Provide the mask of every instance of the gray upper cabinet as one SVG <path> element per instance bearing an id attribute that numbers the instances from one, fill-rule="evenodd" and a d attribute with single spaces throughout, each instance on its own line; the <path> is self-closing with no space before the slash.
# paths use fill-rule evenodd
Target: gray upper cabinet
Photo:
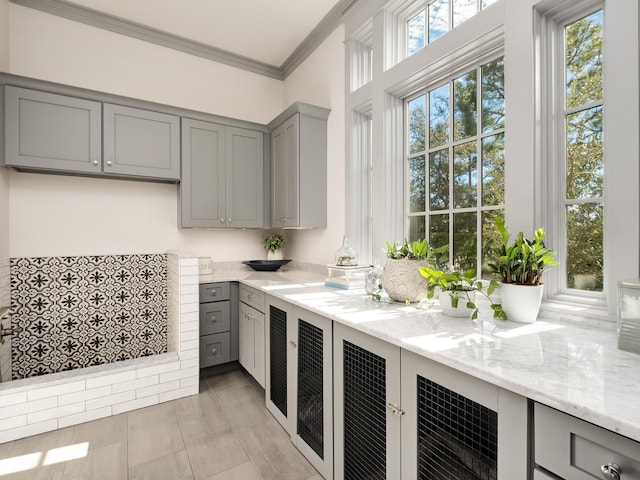
<path id="1" fill-rule="evenodd" d="M 103 107 L 103 144 L 104 160 L 103 171 L 107 174 L 128 175 L 173 180 L 180 180 L 180 136 L 179 117 L 162 113 L 105 103 Z"/>
<path id="2" fill-rule="evenodd" d="M 183 228 L 264 228 L 263 199 L 264 194 L 263 177 L 264 166 L 263 147 L 263 134 L 260 132 L 191 119 L 182 118 L 182 177 L 180 188 L 179 226 Z"/>
<path id="3" fill-rule="evenodd" d="M 72 97 L 9 86 L 5 86 L 5 150 L 4 163 L 11 166 L 48 170 L 98 173 L 102 171 L 101 158 L 101 103 Z"/>
<path id="4" fill-rule="evenodd" d="M 128 176 L 175 181 L 180 180 L 180 142 L 179 117 L 147 110 L 111 104 L 69 96 L 11 86 L 5 86 L 5 130 L 6 140 L 4 164 L 21 169 L 80 173 L 96 175 Z"/>
<path id="5" fill-rule="evenodd" d="M 303 228 L 326 227 L 327 223 L 327 120 L 330 110 L 300 103 L 296 103 L 270 123 L 272 156 L 271 185 L 271 228 Z"/>

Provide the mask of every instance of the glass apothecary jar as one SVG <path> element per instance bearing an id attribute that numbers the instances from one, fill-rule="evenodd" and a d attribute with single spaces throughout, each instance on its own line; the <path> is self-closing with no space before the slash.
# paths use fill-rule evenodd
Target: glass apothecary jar
<path id="1" fill-rule="evenodd" d="M 335 261 L 337 266 L 358 266 L 358 255 L 355 249 L 350 246 L 350 241 L 349 236 L 345 235 L 343 237 L 343 243 L 340 249 L 336 252 L 335 257 Z"/>

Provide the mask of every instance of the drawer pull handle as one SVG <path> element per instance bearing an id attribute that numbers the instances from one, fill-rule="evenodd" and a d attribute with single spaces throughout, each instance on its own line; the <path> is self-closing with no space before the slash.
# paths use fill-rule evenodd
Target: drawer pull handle
<path id="1" fill-rule="evenodd" d="M 290 341 L 290 345 L 292 349 L 293 348 L 295 349 L 297 346 L 295 342 L 294 341 Z"/>
<path id="2" fill-rule="evenodd" d="M 247 297 L 249 301 L 253 300 L 253 295 L 252 293 L 248 293 Z"/>
<path id="3" fill-rule="evenodd" d="M 211 352 L 214 356 L 215 355 L 217 354 L 217 350 L 216 348 L 212 348 Z"/>
<path id="4" fill-rule="evenodd" d="M 211 322 L 214 323 L 217 321 L 217 318 L 214 316 L 211 317 Z"/>
<path id="5" fill-rule="evenodd" d="M 392 403 L 388 403 L 388 407 L 392 412 L 394 414 L 398 416 L 402 416 L 406 413 L 405 412 L 401 407 L 396 404 Z"/>
<path id="6" fill-rule="evenodd" d="M 604 479 L 611 480 L 621 480 L 622 471 L 621 467 L 617 464 L 613 463 L 609 463 L 609 464 L 601 466 L 601 472 Z"/>
<path id="7" fill-rule="evenodd" d="M 217 296 L 217 290 L 209 290 L 209 295 L 214 297 Z"/>

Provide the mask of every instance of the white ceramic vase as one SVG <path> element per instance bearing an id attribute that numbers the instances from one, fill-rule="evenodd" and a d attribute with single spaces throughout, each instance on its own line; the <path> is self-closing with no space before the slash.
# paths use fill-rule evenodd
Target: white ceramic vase
<path id="1" fill-rule="evenodd" d="M 506 283 L 501 283 L 500 294 L 502 301 L 502 307 L 506 314 L 508 320 L 520 323 L 533 323 L 536 319 L 541 305 L 543 290 L 543 285 L 521 285 Z"/>
<path id="2" fill-rule="evenodd" d="M 387 258 L 383 274 L 382 284 L 385 291 L 392 299 L 401 302 L 418 302 L 426 298 L 427 279 L 420 274 L 419 267 L 429 267 L 428 260 L 421 260 L 395 259 Z"/>
<path id="3" fill-rule="evenodd" d="M 271 261 L 278 260 L 283 260 L 283 251 L 284 250 L 280 249 L 274 251 L 268 250 L 267 256 L 267 260 Z"/>
<path id="4" fill-rule="evenodd" d="M 449 291 L 439 291 L 438 296 L 442 311 L 445 315 L 454 317 L 469 318 L 472 316 L 474 310 L 467 307 L 466 304 L 468 299 L 475 303 L 476 293 L 475 291 L 468 292 L 468 296 L 463 292 L 459 292 L 458 296 L 459 296 L 457 307 L 453 307 L 452 302 L 451 304 L 452 299 Z"/>

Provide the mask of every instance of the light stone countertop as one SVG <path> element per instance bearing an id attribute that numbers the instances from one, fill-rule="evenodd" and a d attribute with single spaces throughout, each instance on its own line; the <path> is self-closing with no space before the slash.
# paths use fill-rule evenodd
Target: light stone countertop
<path id="1" fill-rule="evenodd" d="M 478 321 L 448 317 L 442 314 L 437 303 L 430 308 L 394 303 L 377 303 L 362 290 L 343 290 L 324 286 L 325 277 L 309 271 L 285 270 L 278 272 L 255 272 L 248 270 L 222 270 L 200 278 L 200 282 L 237 281 L 262 290 L 267 293 L 455 369 L 633 439 L 640 442 L 640 355 L 618 350 L 615 325 L 586 326 L 578 322 L 557 320 L 549 313 L 542 313 L 534 324 L 521 324 L 493 319 L 489 308 L 482 309 Z"/>

